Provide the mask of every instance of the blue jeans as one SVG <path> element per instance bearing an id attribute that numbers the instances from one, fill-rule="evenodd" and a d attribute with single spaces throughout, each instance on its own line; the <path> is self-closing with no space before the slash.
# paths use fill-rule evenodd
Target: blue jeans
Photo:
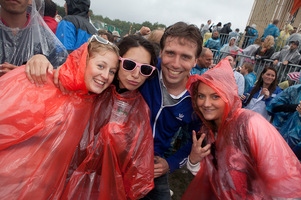
<path id="1" fill-rule="evenodd" d="M 168 173 L 165 174 L 159 177 L 154 179 L 154 189 L 149 192 L 142 200 L 171 200 L 170 191 L 168 180 Z"/>

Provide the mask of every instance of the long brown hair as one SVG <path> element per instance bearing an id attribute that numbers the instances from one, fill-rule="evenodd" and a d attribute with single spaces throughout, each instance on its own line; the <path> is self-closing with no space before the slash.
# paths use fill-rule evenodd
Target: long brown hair
<path id="1" fill-rule="evenodd" d="M 277 80 L 277 72 L 275 68 L 271 66 L 266 66 L 261 73 L 257 82 L 253 89 L 251 91 L 249 97 L 246 102 L 247 103 L 244 103 L 245 106 L 249 104 L 249 103 L 253 97 L 255 93 L 257 93 L 261 88 L 262 86 L 263 88 L 263 80 L 262 75 L 264 74 L 269 70 L 271 70 L 275 72 L 275 79 L 270 85 L 268 88 L 268 89 L 271 95 L 274 91 L 275 91 L 278 83 Z"/>
<path id="2" fill-rule="evenodd" d="M 218 128 L 214 123 L 215 122 L 206 120 L 198 107 L 197 103 L 198 95 L 198 90 L 199 84 L 203 81 L 197 80 L 199 81 L 194 82 L 191 87 L 193 88 L 192 91 L 193 92 L 192 95 L 192 106 L 194 111 L 193 115 L 197 115 L 208 123 L 205 123 L 206 126 L 210 129 L 211 129 L 212 132 L 216 132 Z"/>

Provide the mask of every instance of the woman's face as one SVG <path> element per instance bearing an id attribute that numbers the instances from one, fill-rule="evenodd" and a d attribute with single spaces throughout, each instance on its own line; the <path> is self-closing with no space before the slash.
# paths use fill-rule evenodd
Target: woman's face
<path id="1" fill-rule="evenodd" d="M 264 84 L 271 85 L 275 79 L 276 75 L 274 71 L 269 69 L 262 75 L 263 82 Z"/>
<path id="2" fill-rule="evenodd" d="M 125 88 L 131 91 L 137 89 L 144 83 L 147 78 L 146 76 L 141 75 L 140 71 L 140 67 L 138 66 L 132 71 L 128 71 L 124 70 L 122 66 L 122 62 L 120 62 L 120 67 L 118 72 L 119 86 L 121 88 Z M 129 49 L 123 56 L 123 58 L 127 58 L 141 64 L 150 64 L 151 59 L 151 55 L 144 47 L 138 46 L 140 47 L 134 47 Z"/>
<path id="3" fill-rule="evenodd" d="M 85 76 L 84 78 L 87 90 L 94 93 L 99 94 L 105 90 L 112 82 L 114 78 L 114 76 L 118 68 L 118 57 L 115 53 L 108 51 L 104 53 L 94 53 L 88 60 L 85 72 Z"/>
<path id="4" fill-rule="evenodd" d="M 197 105 L 200 111 L 206 120 L 210 121 L 214 121 L 217 126 L 219 127 L 222 121 L 222 119 L 224 112 L 226 104 L 222 99 L 212 88 L 205 84 L 201 82 L 200 83 L 198 87 L 198 92 Z"/>

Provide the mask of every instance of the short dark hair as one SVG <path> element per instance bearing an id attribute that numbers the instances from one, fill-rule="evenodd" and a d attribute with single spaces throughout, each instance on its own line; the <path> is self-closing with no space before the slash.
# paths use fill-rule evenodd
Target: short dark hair
<path id="1" fill-rule="evenodd" d="M 276 25 L 280 22 L 278 21 L 280 20 L 277 19 L 273 20 L 272 24 L 275 25 Z"/>
<path id="2" fill-rule="evenodd" d="M 252 73 L 254 69 L 254 65 L 251 63 L 247 62 L 246 61 L 243 65 L 248 72 L 248 73 Z"/>
<path id="3" fill-rule="evenodd" d="M 54 18 L 57 12 L 57 5 L 51 0 L 44 0 L 45 5 L 44 16 L 48 16 Z"/>
<path id="4" fill-rule="evenodd" d="M 163 50 L 165 46 L 165 44 L 167 37 L 177 37 L 185 39 L 190 41 L 197 44 L 197 50 L 195 55 L 197 59 L 199 57 L 202 51 L 203 39 L 200 31 L 196 26 L 192 24 L 188 25 L 187 23 L 182 22 L 178 22 L 168 27 L 165 31 L 162 37 L 160 42 L 160 46 L 161 50 Z"/>

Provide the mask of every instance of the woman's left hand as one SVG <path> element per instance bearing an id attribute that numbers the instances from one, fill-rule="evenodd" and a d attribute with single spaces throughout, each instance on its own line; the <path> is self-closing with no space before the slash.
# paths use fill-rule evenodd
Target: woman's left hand
<path id="1" fill-rule="evenodd" d="M 262 94 L 263 94 L 265 99 L 268 99 L 270 97 L 270 93 L 268 89 L 267 88 L 263 88 L 262 90 Z"/>

